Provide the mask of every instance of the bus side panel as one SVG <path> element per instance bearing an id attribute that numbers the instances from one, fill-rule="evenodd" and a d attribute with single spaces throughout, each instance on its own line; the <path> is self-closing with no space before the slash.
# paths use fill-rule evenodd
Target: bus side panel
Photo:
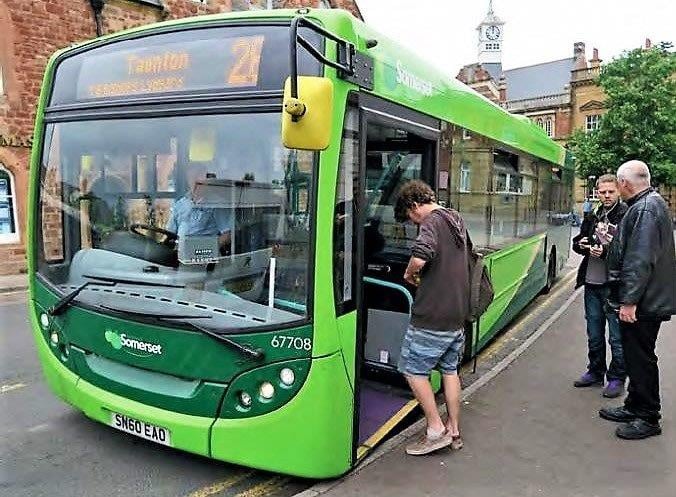
<path id="1" fill-rule="evenodd" d="M 539 292 L 546 282 L 545 247 L 545 235 L 541 234 L 518 244 L 490 255 L 489 260 L 491 277 L 495 292 L 495 299 L 480 321 L 479 348 L 483 347 L 496 333 L 507 325 Z"/>
<path id="2" fill-rule="evenodd" d="M 266 415 L 242 419 L 218 419 L 213 426 L 211 443 L 212 457 L 232 463 L 309 478 L 322 478 L 338 476 L 346 472 L 351 467 L 353 394 L 346 380 L 345 368 L 341 354 L 334 354 L 328 357 L 313 360 L 309 376 L 300 392 L 286 405 Z"/>

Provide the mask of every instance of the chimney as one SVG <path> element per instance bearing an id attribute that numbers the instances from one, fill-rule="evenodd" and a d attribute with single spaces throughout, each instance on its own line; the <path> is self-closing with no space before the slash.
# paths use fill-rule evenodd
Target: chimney
<path id="1" fill-rule="evenodd" d="M 602 60 L 599 57 L 598 49 L 594 47 L 593 52 L 593 57 L 590 61 L 590 67 L 595 68 L 599 67 Z"/>
<path id="2" fill-rule="evenodd" d="M 498 87 L 499 95 L 499 102 L 506 102 L 507 100 L 507 87 L 506 80 L 504 74 L 502 74 L 499 79 Z"/>
<path id="3" fill-rule="evenodd" d="M 585 42 L 575 42 L 574 45 L 574 69 L 587 69 L 587 64 L 585 54 L 586 49 L 585 48 Z"/>
<path id="4" fill-rule="evenodd" d="M 645 43 L 645 49 L 650 49 L 652 45 L 651 40 L 648 38 L 646 38 Z"/>

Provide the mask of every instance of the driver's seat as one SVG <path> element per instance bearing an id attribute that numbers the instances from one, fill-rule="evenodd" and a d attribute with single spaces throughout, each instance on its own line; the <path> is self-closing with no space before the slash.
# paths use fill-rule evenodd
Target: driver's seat
<path id="1" fill-rule="evenodd" d="M 163 266 L 174 267 L 178 267 L 178 256 L 176 251 L 169 245 L 157 242 L 147 237 L 126 230 L 124 231 L 114 231 L 103 237 L 100 244 L 101 249 L 126 255 Z"/>

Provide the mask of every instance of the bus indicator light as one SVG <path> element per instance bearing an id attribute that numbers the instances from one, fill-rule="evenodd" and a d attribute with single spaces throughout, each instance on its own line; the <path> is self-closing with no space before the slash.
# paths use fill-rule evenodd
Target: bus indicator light
<path id="1" fill-rule="evenodd" d="M 286 386 L 290 386 L 294 383 L 295 379 L 295 374 L 293 370 L 289 368 L 283 368 L 280 372 L 280 379 L 282 383 Z"/>
<path id="2" fill-rule="evenodd" d="M 250 394 L 244 391 L 241 391 L 239 395 L 240 404 L 244 407 L 247 408 L 251 407 L 252 403 L 252 398 Z"/>
<path id="3" fill-rule="evenodd" d="M 275 390 L 274 386 L 269 382 L 263 382 L 260 387 L 259 392 L 260 396 L 264 399 L 269 400 L 274 396 Z"/>

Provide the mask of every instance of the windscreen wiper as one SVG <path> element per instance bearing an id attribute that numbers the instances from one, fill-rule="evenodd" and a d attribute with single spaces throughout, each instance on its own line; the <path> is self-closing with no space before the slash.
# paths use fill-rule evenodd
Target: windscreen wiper
<path id="1" fill-rule="evenodd" d="M 113 286 L 118 283 L 115 281 L 87 281 L 69 293 L 63 296 L 47 310 L 47 315 L 54 316 L 62 314 L 69 305 L 77 296 L 80 292 L 90 285 L 95 284 L 103 286 Z"/>
<path id="2" fill-rule="evenodd" d="M 263 351 L 259 349 L 254 349 L 239 343 L 214 330 L 201 326 L 186 320 L 189 319 L 211 319 L 212 316 L 204 314 L 150 314 L 139 311 L 123 309 L 105 305 L 98 305 L 103 309 L 151 318 L 163 321 L 176 321 L 185 324 L 202 333 L 226 345 L 240 353 L 248 357 L 258 360 L 262 359 L 264 355 Z"/>
<path id="3" fill-rule="evenodd" d="M 254 349 L 239 343 L 215 331 L 193 323 L 184 321 L 183 323 L 188 324 L 195 329 L 208 336 L 227 345 L 233 349 L 246 356 L 256 360 L 261 360 L 264 356 L 264 352 L 260 349 Z"/>

